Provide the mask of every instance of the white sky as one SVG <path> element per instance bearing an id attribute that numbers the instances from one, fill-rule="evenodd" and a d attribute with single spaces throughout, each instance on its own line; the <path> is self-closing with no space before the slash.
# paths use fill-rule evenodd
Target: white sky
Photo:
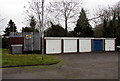
<path id="1" fill-rule="evenodd" d="M 3 31 L 7 25 L 10 19 L 12 19 L 15 23 L 19 31 L 20 30 L 22 29 L 20 28 L 27 26 L 22 22 L 26 22 L 25 21 L 24 17 L 25 19 L 24 6 L 28 5 L 27 4 L 27 1 L 30 1 L 28 0 L 0 0 L 0 18 L 5 18 L 4 22 L 3 20 L 2 23 L 0 25 L 0 34 L 2 30 Z M 120 1 L 120 0 L 87 0 L 83 0 L 83 6 L 88 12 L 89 18 L 92 18 L 93 16 L 93 14 L 98 7 L 107 7 L 108 5 L 112 6 L 110 5 L 114 5 L 119 1 Z M 46 3 L 50 1 L 53 1 L 51 0 L 45 0 Z"/>

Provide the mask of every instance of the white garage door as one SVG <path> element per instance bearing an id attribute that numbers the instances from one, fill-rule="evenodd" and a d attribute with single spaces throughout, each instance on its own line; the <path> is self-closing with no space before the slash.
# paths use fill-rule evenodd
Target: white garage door
<path id="1" fill-rule="evenodd" d="M 79 40 L 79 52 L 91 52 L 91 40 Z"/>
<path id="2" fill-rule="evenodd" d="M 46 53 L 49 54 L 61 53 L 61 40 L 46 40 Z"/>
<path id="3" fill-rule="evenodd" d="M 77 39 L 73 40 L 69 39 L 65 39 L 64 42 L 64 53 L 70 53 L 77 52 Z"/>
<path id="4" fill-rule="evenodd" d="M 115 51 L 115 40 L 105 40 L 105 51 Z"/>

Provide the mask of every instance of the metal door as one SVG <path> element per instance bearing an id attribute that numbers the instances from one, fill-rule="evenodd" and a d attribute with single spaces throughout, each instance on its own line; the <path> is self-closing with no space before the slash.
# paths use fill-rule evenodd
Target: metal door
<path id="1" fill-rule="evenodd" d="M 51 40 L 46 40 L 46 53 L 49 54 L 61 53 L 61 40 L 57 40 L 53 39 Z"/>
<path id="2" fill-rule="evenodd" d="M 103 51 L 103 40 L 97 39 L 99 40 L 93 40 L 93 51 Z"/>
<path id="3" fill-rule="evenodd" d="M 105 51 L 115 51 L 115 40 L 111 39 L 106 39 L 105 42 Z"/>
<path id="4" fill-rule="evenodd" d="M 42 34 L 38 32 L 34 32 L 33 35 L 33 50 L 36 51 L 40 51 L 40 47 L 41 45 L 40 43 L 41 39 L 40 41 L 41 35 Z"/>
<path id="5" fill-rule="evenodd" d="M 24 51 L 33 51 L 33 32 L 24 32 Z"/>
<path id="6" fill-rule="evenodd" d="M 64 53 L 77 53 L 77 39 L 64 39 Z"/>
<path id="7" fill-rule="evenodd" d="M 83 39 L 84 40 L 79 40 L 79 51 L 82 52 L 91 52 L 91 39 L 87 40 Z"/>

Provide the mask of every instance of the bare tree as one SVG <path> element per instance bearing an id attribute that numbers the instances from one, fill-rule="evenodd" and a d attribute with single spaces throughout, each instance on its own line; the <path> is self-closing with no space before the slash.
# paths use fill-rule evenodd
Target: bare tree
<path id="1" fill-rule="evenodd" d="M 114 7 L 113 9 L 114 15 L 119 16 L 120 16 L 120 0 Z"/>
<path id="2" fill-rule="evenodd" d="M 100 21 L 98 22 L 100 23 L 99 26 L 103 27 L 103 36 L 108 37 L 115 37 L 119 34 L 115 33 L 120 31 L 117 30 L 119 30 L 120 24 L 119 25 L 120 17 L 120 2 L 118 2 L 118 3 L 112 6 L 108 6 L 107 8 L 99 8 L 99 10 L 97 14 L 97 16 L 98 16 Z"/>
<path id="3" fill-rule="evenodd" d="M 79 1 L 80 0 L 75 1 L 77 0 L 62 0 L 58 1 L 50 2 L 48 7 L 47 10 L 49 11 L 50 17 L 53 17 L 49 19 L 52 19 L 54 16 L 54 20 L 58 22 L 59 23 L 62 21 L 64 21 L 65 29 L 65 36 L 67 36 L 68 26 L 69 23 L 72 23 L 76 21 L 75 18 L 78 17 L 80 10 L 80 9 L 82 2 L 81 0 Z"/>
<path id="4" fill-rule="evenodd" d="M 104 20 L 104 19 L 108 21 L 108 20 L 112 19 L 110 18 L 111 16 L 111 10 L 110 9 L 111 7 L 107 8 L 97 8 L 99 9 L 97 13 L 95 14 L 100 18 L 100 22 L 103 22 Z"/>
<path id="5" fill-rule="evenodd" d="M 6 18 L 2 18 L 1 15 L 0 13 L 0 23 Z"/>
<path id="6" fill-rule="evenodd" d="M 34 18 L 35 18 L 37 22 L 36 25 L 36 29 L 39 29 L 37 30 L 42 31 L 42 0 L 33 0 L 30 2 L 28 2 L 29 6 L 25 6 L 26 10 L 26 14 L 28 15 L 29 19 L 34 16 Z M 47 28 L 48 20 L 47 22 L 48 18 L 47 19 L 48 12 L 46 11 L 45 4 L 44 7 L 44 30 L 46 26 Z"/>
<path id="7" fill-rule="evenodd" d="M 5 18 L 0 18 L 0 24 L 4 19 Z"/>
<path id="8" fill-rule="evenodd" d="M 0 36 L 3 33 L 3 28 L 2 27 L 3 27 L 3 25 L 2 22 L 4 22 L 5 18 L 0 14 Z M 1 13 L 1 12 L 0 12 Z"/>
<path id="9" fill-rule="evenodd" d="M 117 18 L 118 15 L 120 15 L 120 2 L 117 3 L 117 4 L 113 6 L 109 6 L 106 8 L 98 8 L 98 10 L 96 14 L 96 15 L 100 21 L 99 20 L 100 23 L 104 21 L 104 20 L 109 21 L 113 19 L 113 18 Z M 98 23 L 98 20 L 97 21 Z"/>
<path id="10" fill-rule="evenodd" d="M 42 32 L 42 42 L 41 40 L 42 44 L 42 61 L 44 58 L 44 30 L 46 26 L 44 25 L 46 25 L 45 21 L 47 21 L 47 17 L 47 13 L 44 12 L 45 9 L 44 0 L 32 0 L 32 2 L 29 2 L 29 6 L 27 10 L 26 10 L 29 17 L 34 16 L 36 18 L 37 22 L 37 25 L 36 23 L 38 30 L 39 28 L 39 32 Z M 44 20 L 45 18 L 46 20 Z"/>

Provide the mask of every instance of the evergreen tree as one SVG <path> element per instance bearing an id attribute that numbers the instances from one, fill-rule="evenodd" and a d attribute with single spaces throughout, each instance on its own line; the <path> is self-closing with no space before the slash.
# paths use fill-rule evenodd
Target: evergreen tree
<path id="1" fill-rule="evenodd" d="M 65 36 L 64 32 L 65 34 L 65 29 L 59 25 L 54 25 L 51 21 L 51 27 L 46 30 L 45 35 L 47 37 L 61 37 Z"/>
<path id="2" fill-rule="evenodd" d="M 2 36 L 9 36 L 10 32 L 17 32 L 17 27 L 16 27 L 14 22 L 11 20 L 10 20 L 8 24 L 8 26 L 5 30 L 4 33 L 6 33 Z"/>
<path id="3" fill-rule="evenodd" d="M 109 27 L 109 25 L 112 25 L 112 20 L 108 26 L 108 22 L 105 18 L 103 21 L 103 36 L 101 36 L 106 38 L 109 37 L 110 33 L 108 32 L 110 32 Z"/>
<path id="4" fill-rule="evenodd" d="M 2 40 L 2 48 L 9 48 L 9 38 L 3 37 Z"/>
<path id="5" fill-rule="evenodd" d="M 39 31 L 35 28 L 36 24 L 36 20 L 35 19 L 33 15 L 30 20 L 29 26 L 31 27 L 27 27 L 23 28 L 25 27 L 22 28 L 22 32 L 37 32 Z"/>
<path id="6" fill-rule="evenodd" d="M 115 30 L 114 21 L 112 19 L 109 23 L 108 27 L 107 25 L 107 30 L 108 34 L 107 32 L 107 37 L 111 37 L 109 38 L 115 37 Z"/>
<path id="7" fill-rule="evenodd" d="M 92 37 L 94 35 L 93 32 L 92 28 L 89 23 L 88 19 L 85 12 L 83 8 L 82 7 L 79 18 L 77 21 L 76 28 L 75 26 L 74 30 L 77 34 L 78 36 L 85 37 Z"/>
<path id="8" fill-rule="evenodd" d="M 69 31 L 68 33 L 68 37 L 74 37 L 78 35 L 74 32 L 76 31 Z"/>
<path id="9" fill-rule="evenodd" d="M 116 36 L 117 45 L 120 45 L 120 15 L 118 13 L 118 19 L 117 23 Z"/>
<path id="10" fill-rule="evenodd" d="M 23 26 L 22 31 L 23 32 L 38 32 L 38 30 L 31 27 L 26 27 L 24 28 Z"/>
<path id="11" fill-rule="evenodd" d="M 34 16 L 32 18 L 31 16 L 30 24 L 30 28 L 31 26 L 34 30 L 35 29 L 36 23 Z"/>
<path id="12" fill-rule="evenodd" d="M 116 32 L 118 31 L 118 27 L 119 27 L 117 23 L 119 23 L 117 18 L 116 17 L 114 13 L 113 19 L 109 20 L 109 21 L 105 19 L 104 18 L 103 27 L 103 37 L 110 38 L 115 38 L 116 36 Z"/>

